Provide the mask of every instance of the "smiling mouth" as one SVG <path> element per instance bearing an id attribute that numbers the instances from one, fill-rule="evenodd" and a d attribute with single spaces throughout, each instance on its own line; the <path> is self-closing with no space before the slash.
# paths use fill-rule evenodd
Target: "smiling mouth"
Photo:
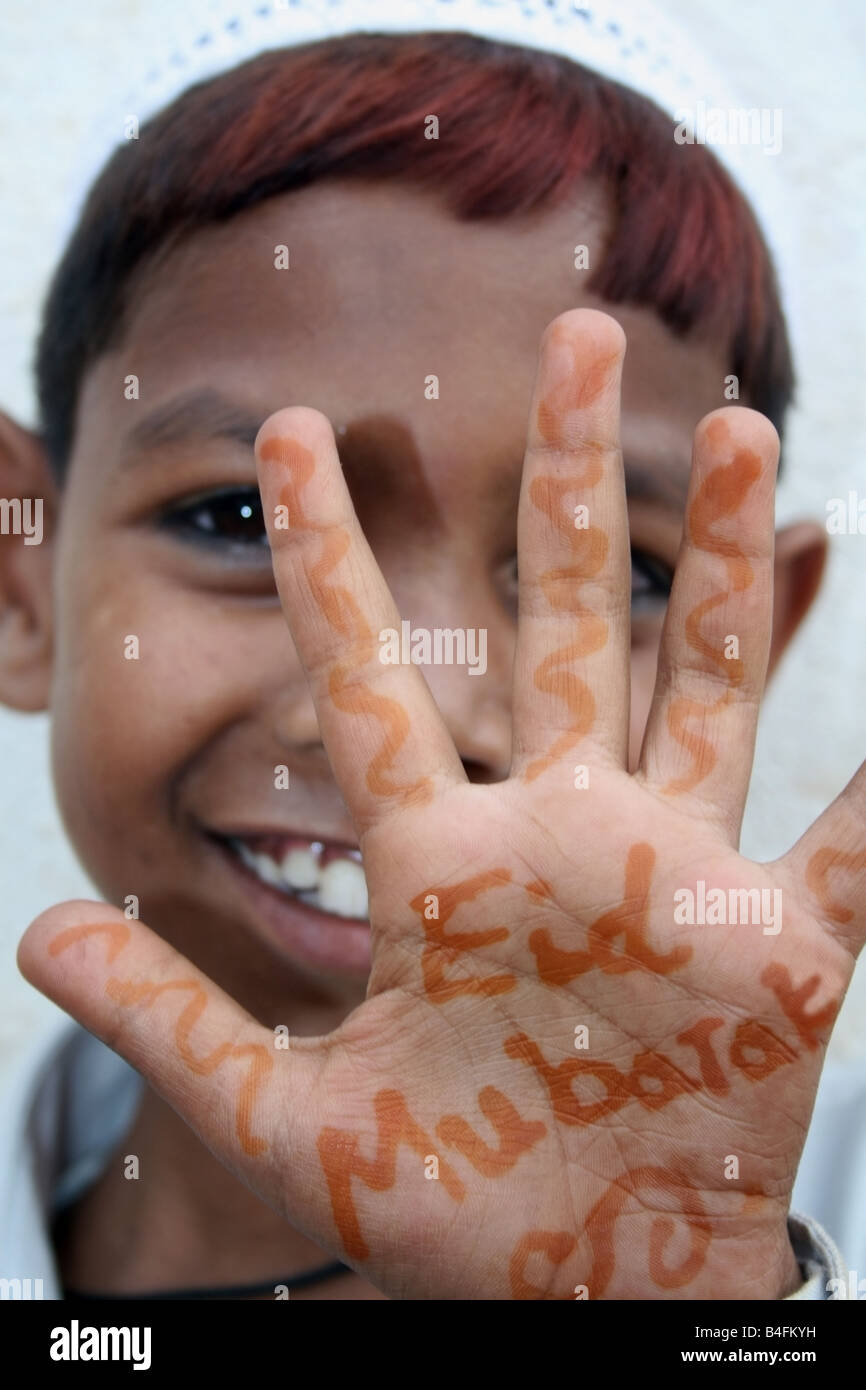
<path id="1" fill-rule="evenodd" d="M 221 842 L 262 884 L 319 912 L 357 922 L 368 923 L 368 893 L 359 850 L 322 841 L 294 836 L 267 835 L 241 836 L 218 836 Z"/>

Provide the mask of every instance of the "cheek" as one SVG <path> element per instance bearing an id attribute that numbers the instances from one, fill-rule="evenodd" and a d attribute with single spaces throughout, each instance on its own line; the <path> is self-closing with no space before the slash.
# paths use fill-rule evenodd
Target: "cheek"
<path id="1" fill-rule="evenodd" d="M 80 848 L 81 837 L 116 848 L 123 837 L 133 835 L 142 842 L 164 831 L 172 782 L 183 768 L 233 715 L 239 666 L 237 647 L 213 598 L 188 594 L 152 575 L 129 582 L 103 574 L 102 583 L 92 569 L 84 586 L 69 589 L 60 604 L 60 636 L 53 694 L 52 754 L 58 800 L 73 839 Z"/>

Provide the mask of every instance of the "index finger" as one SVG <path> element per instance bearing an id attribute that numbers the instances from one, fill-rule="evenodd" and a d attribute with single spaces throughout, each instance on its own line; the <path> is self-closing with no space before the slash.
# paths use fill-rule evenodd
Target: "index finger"
<path id="1" fill-rule="evenodd" d="M 402 632 L 399 612 L 360 526 L 344 479 L 330 422 L 316 410 L 296 406 L 276 412 L 263 424 L 256 441 L 258 472 L 277 585 L 285 615 L 310 684 L 322 735 L 336 779 L 360 834 L 396 810 L 430 801 L 438 784 L 467 781 L 462 762 L 420 670 L 414 664 L 391 664 L 383 634 Z"/>

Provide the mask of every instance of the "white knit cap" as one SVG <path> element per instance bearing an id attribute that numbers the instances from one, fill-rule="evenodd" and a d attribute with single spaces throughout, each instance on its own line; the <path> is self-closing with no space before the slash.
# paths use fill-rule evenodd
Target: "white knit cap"
<path id="1" fill-rule="evenodd" d="M 125 90 L 116 81 L 108 104 L 101 113 L 74 173 L 68 216 L 61 229 L 63 240 L 70 234 L 87 190 L 113 148 L 124 142 L 125 123 L 132 114 L 142 123 L 194 83 L 228 69 L 263 51 L 356 31 L 418 32 L 425 30 L 459 30 L 564 55 L 651 98 L 672 117 L 672 156 L 675 152 L 674 125 L 697 111 L 739 112 L 742 107 L 727 78 L 722 77 L 688 37 L 646 0 L 455 0 L 186 0 L 167 16 L 163 9 L 152 49 L 130 70 Z M 743 190 L 754 209 L 776 263 L 786 313 L 796 349 L 798 312 L 795 268 L 798 262 L 795 218 L 790 215 L 777 159 L 760 143 L 720 143 L 709 133 L 706 140 Z"/>

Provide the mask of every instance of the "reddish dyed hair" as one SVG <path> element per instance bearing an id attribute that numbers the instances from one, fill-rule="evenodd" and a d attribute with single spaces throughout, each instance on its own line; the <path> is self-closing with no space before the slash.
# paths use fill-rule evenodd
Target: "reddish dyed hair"
<path id="1" fill-rule="evenodd" d="M 790 350 L 771 259 L 749 206 L 710 149 L 673 142 L 673 121 L 646 98 L 563 57 L 452 31 L 409 35 L 358 33 L 266 53 L 189 89 L 142 127 L 139 138 L 117 149 L 95 182 L 50 286 L 37 349 L 36 368 L 41 430 L 53 464 L 61 475 L 73 445 L 78 394 L 86 372 L 98 356 L 120 340 L 137 277 L 154 255 L 206 225 L 224 221 L 265 200 L 328 178 L 395 180 L 435 191 L 458 220 L 509 219 L 573 198 L 582 180 L 595 177 L 608 189 L 613 211 L 612 238 L 587 287 L 607 301 L 649 306 L 678 335 L 704 325 L 718 335 L 743 396 L 780 428 L 794 386 Z M 439 140 L 425 140 L 425 116 L 439 116 Z"/>

